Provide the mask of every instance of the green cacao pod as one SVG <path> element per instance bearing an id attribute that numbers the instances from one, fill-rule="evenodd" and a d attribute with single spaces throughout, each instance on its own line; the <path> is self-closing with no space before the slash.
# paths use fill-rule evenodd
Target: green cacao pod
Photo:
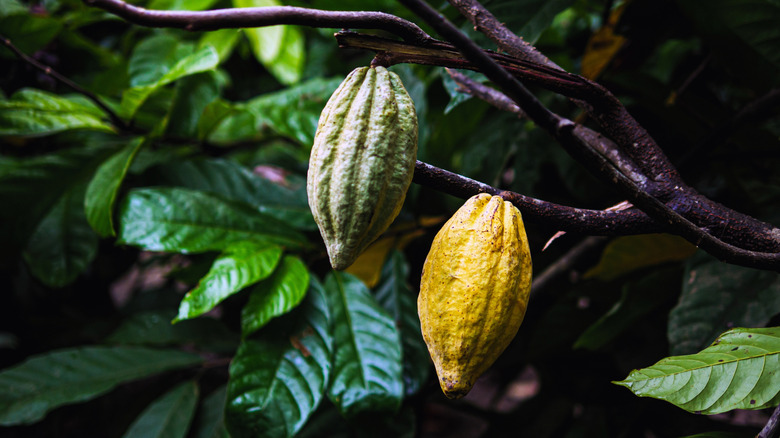
<path id="1" fill-rule="evenodd" d="M 307 189 L 309 204 L 326 246 L 333 269 L 341 270 L 350 266 L 362 251 L 388 228 L 400 211 L 413 176 L 417 150 L 417 118 L 413 102 L 396 74 L 383 67 L 364 67 L 353 70 L 329 99 L 320 117 L 311 153 L 307 178 Z"/>
<path id="2" fill-rule="evenodd" d="M 469 199 L 443 226 L 434 239 L 431 248 L 424 264 L 418 306 L 423 336 L 436 369 L 442 391 L 449 398 L 460 398 L 468 393 L 477 379 L 493 364 L 515 336 L 525 314 L 531 286 L 532 264 L 525 228 L 519 210 L 501 197 L 479 194 Z"/>

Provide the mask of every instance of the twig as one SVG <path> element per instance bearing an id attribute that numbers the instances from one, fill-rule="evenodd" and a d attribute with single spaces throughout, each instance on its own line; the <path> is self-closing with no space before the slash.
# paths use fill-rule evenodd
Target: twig
<path id="1" fill-rule="evenodd" d="M 577 262 L 592 249 L 594 249 L 606 240 L 606 237 L 596 236 L 589 236 L 570 249 L 566 254 L 561 257 L 555 262 L 549 265 L 543 272 L 536 276 L 533 280 L 531 291 L 531 296 L 533 296 L 546 287 L 551 280 L 565 272 L 571 269 L 572 265 Z"/>
<path id="2" fill-rule="evenodd" d="M 127 124 L 96 95 L 77 84 L 66 77 L 60 74 L 49 66 L 43 64 L 19 50 L 7 37 L 0 35 L 0 42 L 15 54 L 18 58 L 39 70 L 87 98 L 100 108 L 116 127 L 124 130 L 128 129 Z"/>
<path id="3" fill-rule="evenodd" d="M 179 28 L 191 31 L 203 31 L 230 28 L 250 28 L 284 24 L 299 25 L 322 28 L 355 28 L 384 30 L 411 42 L 421 42 L 432 38 L 415 24 L 411 22 L 387 13 L 375 12 L 330 11 L 288 6 L 223 9 L 204 11 L 169 11 L 144 9 L 118 0 L 84 0 L 86 4 L 101 8 L 130 22 L 149 27 L 166 27 Z"/>
<path id="4" fill-rule="evenodd" d="M 773 412 L 768 421 L 756 438 L 776 438 L 780 437 L 780 406 L 778 406 Z"/>

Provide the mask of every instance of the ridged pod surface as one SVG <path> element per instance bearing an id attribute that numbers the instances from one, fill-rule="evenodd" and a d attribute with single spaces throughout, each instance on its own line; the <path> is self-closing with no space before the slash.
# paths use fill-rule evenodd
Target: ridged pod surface
<path id="1" fill-rule="evenodd" d="M 423 336 L 436 369 L 442 391 L 449 398 L 460 398 L 468 393 L 477 379 L 493 364 L 515 336 L 525 314 L 531 286 L 532 264 L 526 233 L 520 212 L 510 203 L 497 196 L 479 194 L 469 199 L 444 225 L 434 239 L 431 248 L 424 264 L 418 306 Z"/>
<path id="2" fill-rule="evenodd" d="M 413 175 L 417 151 L 417 118 L 413 102 L 396 74 L 383 67 L 361 67 L 352 71 L 330 98 L 321 114 L 311 153 L 307 178 L 307 190 L 310 207 L 326 246 L 333 269 L 341 270 L 350 266 L 362 251 L 386 230 L 400 212 Z"/>

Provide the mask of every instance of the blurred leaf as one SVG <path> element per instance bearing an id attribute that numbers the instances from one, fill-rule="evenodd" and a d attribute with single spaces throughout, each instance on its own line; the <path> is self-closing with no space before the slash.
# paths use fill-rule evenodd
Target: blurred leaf
<path id="1" fill-rule="evenodd" d="M 24 258 L 32 274 L 42 282 L 51 287 L 62 287 L 74 281 L 93 261 L 98 249 L 98 237 L 89 226 L 84 211 L 84 199 L 85 185 L 80 184 L 65 192 L 60 199 L 43 219 L 29 239 L 24 254 Z"/>
<path id="2" fill-rule="evenodd" d="M 549 27 L 556 15 L 573 4 L 574 0 L 489 0 L 482 3 L 510 29 L 527 41 L 533 44 L 543 31 Z"/>
<path id="3" fill-rule="evenodd" d="M 200 281 L 196 288 L 187 293 L 181 302 L 178 315 L 174 322 L 196 317 L 211 310 L 227 297 L 271 275 L 279 262 L 282 254 L 282 249 L 276 245 L 260 244 L 250 241 L 244 241 L 235 243 L 227 247 L 214 262 L 208 273 Z"/>
<path id="4" fill-rule="evenodd" d="M 309 208 L 304 178 L 285 172 L 279 181 L 271 181 L 230 160 L 213 159 L 209 160 L 192 160 L 171 162 L 159 167 L 155 173 L 156 179 L 163 183 L 216 194 L 225 198 L 246 203 L 263 213 L 276 218 L 296 228 L 303 230 L 313 230 L 318 229 Z"/>
<path id="5" fill-rule="evenodd" d="M 198 50 L 206 46 L 212 46 L 218 55 L 220 62 L 221 63 L 227 60 L 232 53 L 235 46 L 241 35 L 241 29 L 221 29 L 204 33 L 198 43 Z"/>
<path id="6" fill-rule="evenodd" d="M 250 114 L 246 112 L 242 113 L 231 104 L 218 98 L 207 105 L 204 109 L 202 116 L 199 120 L 197 128 L 197 138 L 204 140 L 208 139 L 213 142 L 219 142 L 219 139 L 214 139 L 210 138 L 214 130 L 218 128 L 228 116 L 236 116 L 241 113 L 250 121 L 246 123 L 254 128 L 254 121 Z M 226 135 L 227 139 L 222 141 L 233 141 L 234 138 L 241 138 L 242 135 L 232 136 L 233 132 L 228 129 Z M 246 136 L 251 136 L 253 133 L 247 133 Z"/>
<path id="7" fill-rule="evenodd" d="M 624 386 L 640 397 L 651 397 L 665 400 L 687 411 L 705 414 L 715 414 L 737 409 L 762 409 L 775 406 L 780 402 L 780 351 L 780 327 L 761 329 L 734 328 L 723 334 L 709 347 L 694 355 L 668 357 L 647 368 L 632 371 L 625 380 L 613 383 Z"/>
<path id="8" fill-rule="evenodd" d="M 175 325 L 170 322 L 176 315 L 176 311 L 147 311 L 130 315 L 105 339 L 104 343 L 113 344 L 154 346 L 183 345 L 192 344 L 209 351 L 232 353 L 238 345 L 239 338 L 237 334 L 230 331 L 221 321 L 211 318 L 201 318 L 181 321 Z"/>
<path id="9" fill-rule="evenodd" d="M 144 138 L 137 138 L 106 160 L 98 169 L 88 186 L 84 201 L 84 207 L 86 218 L 93 229 L 102 237 L 116 236 L 113 216 L 115 202 L 121 185 L 134 159 L 145 143 Z"/>
<path id="10" fill-rule="evenodd" d="M 224 417 L 227 393 L 227 385 L 223 385 L 218 388 L 211 394 L 203 400 L 200 407 L 199 414 L 194 424 L 194 438 L 231 438 L 225 426 Z"/>
<path id="11" fill-rule="evenodd" d="M 17 0 L 0 0 L 0 18 L 15 15 L 23 15 L 29 13 L 28 8 L 23 5 Z"/>
<path id="12" fill-rule="evenodd" d="M 678 2 L 683 11 L 692 17 L 697 27 L 710 41 L 709 46 L 722 57 L 728 61 L 728 66 L 749 80 L 766 79 L 776 84 L 777 74 L 780 69 L 780 28 L 776 25 L 780 18 L 780 4 L 775 0 L 716 0 L 708 3 L 707 8 L 702 8 L 700 3 L 692 0 L 683 0 Z"/>
<path id="13" fill-rule="evenodd" d="M 196 52 L 182 58 L 161 76 L 152 82 L 146 83 L 149 80 L 144 75 L 143 80 L 138 80 L 133 83 L 137 84 L 142 81 L 143 85 L 136 85 L 124 92 L 122 98 L 121 106 L 123 114 L 128 118 L 133 118 L 136 112 L 151 94 L 160 88 L 181 78 L 214 69 L 219 64 L 219 58 L 214 48 L 210 46 L 206 46 Z M 157 73 L 149 74 L 149 77 L 154 77 Z"/>
<path id="14" fill-rule="evenodd" d="M 321 112 L 331 95 L 344 78 L 314 78 L 302 83 L 274 93 L 264 94 L 240 106 L 256 116 L 256 125 L 258 129 L 269 130 L 287 138 L 295 139 L 306 147 L 311 147 Z"/>
<path id="15" fill-rule="evenodd" d="M 140 41 L 134 48 L 128 59 L 128 73 L 131 87 L 151 84 L 163 77 L 180 59 L 191 53 L 191 46 L 182 44 L 179 38 L 166 33 L 152 35 Z"/>
<path id="16" fill-rule="evenodd" d="M 595 80 L 606 68 L 626 42 L 626 37 L 615 33 L 615 29 L 625 8 L 626 3 L 622 3 L 616 8 L 611 11 L 608 21 L 592 34 L 588 41 L 582 61 L 581 70 L 581 75 L 588 79 Z"/>
<path id="17" fill-rule="evenodd" d="M 0 28 L 4 37 L 9 39 L 19 50 L 26 54 L 31 55 L 42 49 L 56 37 L 62 31 L 63 25 L 61 21 L 53 18 L 44 16 L 31 14 L 27 8 L 24 14 L 18 13 L 18 9 L 13 6 L 8 6 L 10 10 L 6 9 L 5 14 L 0 15 Z M 15 56 L 3 46 L 0 50 L 0 54 L 8 53 L 8 56 Z"/>
<path id="18" fill-rule="evenodd" d="M 263 327 L 272 319 L 288 312 L 297 306 L 306 294 L 309 284 L 310 275 L 305 265 L 299 258 L 292 256 L 285 256 L 271 277 L 256 285 L 251 292 L 248 303 L 243 307 L 241 320 L 242 328 L 242 335 L 246 337 Z"/>
<path id="19" fill-rule="evenodd" d="M 649 234 L 642 235 L 619 237 L 610 242 L 605 249 L 598 264 L 584 274 L 584 278 L 594 278 L 604 281 L 610 281 L 635 270 L 668 262 L 684 260 L 695 253 L 696 247 L 680 237 L 667 234 Z"/>
<path id="20" fill-rule="evenodd" d="M 254 211 L 245 204 L 225 200 L 217 196 L 197 191 L 175 188 L 145 188 L 130 191 L 121 204 L 119 213 L 120 223 L 118 243 L 138 246 L 147 250 L 192 253 L 221 250 L 236 242 L 251 241 L 258 243 L 271 243 L 295 247 L 306 245 L 306 239 L 283 223 L 269 216 Z"/>
<path id="21" fill-rule="evenodd" d="M 688 262 L 682 285 L 683 291 L 677 306 L 670 311 L 668 325 L 668 336 L 671 354 L 687 354 L 697 351 L 712 342 L 722 331 L 732 327 L 760 327 L 768 323 L 772 317 L 780 312 L 780 275 L 774 272 L 752 269 L 723 263 L 703 254 Z"/>
<path id="22" fill-rule="evenodd" d="M 399 408 L 403 392 L 401 346 L 398 332 L 394 321 L 379 305 L 362 282 L 352 275 L 334 271 L 326 279 L 325 286 L 333 322 L 334 351 L 333 378 L 327 395 L 345 417 L 351 417 L 359 413 L 369 411 L 393 411 Z"/>
<path id="23" fill-rule="evenodd" d="M 305 52 L 303 35 L 299 28 L 287 25 L 272 26 L 242 29 L 249 39 L 255 58 L 269 70 L 279 82 L 288 85 L 294 84 L 300 80 L 303 72 Z M 281 6 L 277 0 L 233 0 L 233 4 L 235 8 L 276 6 Z"/>
<path id="24" fill-rule="evenodd" d="M 107 392 L 121 383 L 130 381 L 166 371 L 196 365 L 202 360 L 196 355 L 175 350 L 163 350 L 138 347 L 85 347 L 49 352 L 29 358 L 25 362 L 0 372 L 0 425 L 30 424 L 41 419 L 51 410 L 60 406 L 89 400 Z"/>
<path id="25" fill-rule="evenodd" d="M 152 0 L 147 7 L 148 9 L 175 10 L 200 11 L 211 8 L 218 0 Z"/>
<path id="26" fill-rule="evenodd" d="M 195 412 L 198 398 L 198 387 L 194 380 L 180 384 L 150 404 L 133 423 L 122 438 L 182 438 L 186 435 Z"/>
<path id="27" fill-rule="evenodd" d="M 211 71 L 183 78 L 176 85 L 176 94 L 168 118 L 169 122 L 166 127 L 166 135 L 183 138 L 194 137 L 197 133 L 197 127 L 206 107 L 219 96 L 219 88 L 215 74 Z"/>
<path id="28" fill-rule="evenodd" d="M 398 329 L 402 345 L 404 389 L 407 395 L 415 394 L 428 378 L 430 367 L 430 357 L 422 336 L 417 309 L 417 295 L 408 285 L 409 267 L 402 253 L 396 250 L 391 253 L 382 271 L 382 280 L 375 293 L 378 302 L 393 318 Z"/>
<path id="29" fill-rule="evenodd" d="M 105 115 L 96 106 L 82 98 L 68 98 L 39 90 L 28 88 L 16 92 L 10 100 L 0 101 L 0 135 L 17 136 L 42 136 L 72 130 L 89 130 L 107 132 L 114 132 L 114 128 L 108 123 L 103 121 Z"/>
<path id="30" fill-rule="evenodd" d="M 88 139 L 78 139 L 87 145 L 72 147 L 62 151 L 32 158 L 18 159 L 0 157 L 0 197 L 3 201 L 3 208 L 0 208 L 0 239 L 3 243 L 0 247 L 0 265 L 8 263 L 10 259 L 15 259 L 26 245 L 30 235 L 35 231 L 41 221 L 68 190 L 90 177 L 115 145 L 110 141 L 101 138 L 97 147 Z"/>
<path id="31" fill-rule="evenodd" d="M 623 286 L 621 298 L 609 311 L 580 335 L 573 347 L 591 350 L 597 350 L 622 334 L 628 329 L 635 327 L 644 316 L 653 311 L 678 292 L 679 270 L 659 270 L 648 275 L 638 281 L 629 283 Z"/>
<path id="32" fill-rule="evenodd" d="M 330 377 L 330 360 L 333 342 L 329 330 L 329 313 L 322 285 L 313 277 L 309 292 L 298 312 L 294 313 L 293 327 L 285 331 L 260 332 L 260 337 L 244 340 L 230 365 L 230 380 L 228 386 L 228 405 L 226 411 L 226 423 L 231 435 L 235 438 L 263 436 L 268 438 L 293 436 L 301 429 L 320 402 Z"/>

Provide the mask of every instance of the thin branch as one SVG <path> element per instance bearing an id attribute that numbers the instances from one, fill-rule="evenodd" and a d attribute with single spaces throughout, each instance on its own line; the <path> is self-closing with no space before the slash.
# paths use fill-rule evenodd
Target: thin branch
<path id="1" fill-rule="evenodd" d="M 765 426 L 761 431 L 755 438 L 776 438 L 780 437 L 780 406 L 778 406 L 773 412 Z"/>
<path id="2" fill-rule="evenodd" d="M 103 9 L 128 21 L 142 26 L 179 28 L 191 31 L 203 31 L 230 28 L 249 28 L 285 24 L 324 28 L 355 28 L 384 30 L 411 42 L 421 42 L 432 38 L 415 24 L 390 14 L 379 12 L 330 11 L 288 6 L 221 9 L 205 11 L 170 11 L 145 9 L 117 0 L 84 0 L 86 4 Z"/>
<path id="3" fill-rule="evenodd" d="M 555 262 L 551 264 L 542 272 L 533 279 L 531 291 L 531 297 L 535 296 L 539 291 L 544 289 L 548 285 L 551 280 L 567 271 L 585 255 L 591 250 L 601 245 L 607 238 L 600 236 L 589 236 L 573 247 Z"/>
<path id="4" fill-rule="evenodd" d="M 19 50 L 11 41 L 9 38 L 0 35 L 0 42 L 15 54 L 18 58 L 68 87 L 87 98 L 100 108 L 116 127 L 124 130 L 129 128 L 125 122 L 95 94 L 72 81 L 66 77 L 60 74 L 49 66 L 43 64 Z"/>

